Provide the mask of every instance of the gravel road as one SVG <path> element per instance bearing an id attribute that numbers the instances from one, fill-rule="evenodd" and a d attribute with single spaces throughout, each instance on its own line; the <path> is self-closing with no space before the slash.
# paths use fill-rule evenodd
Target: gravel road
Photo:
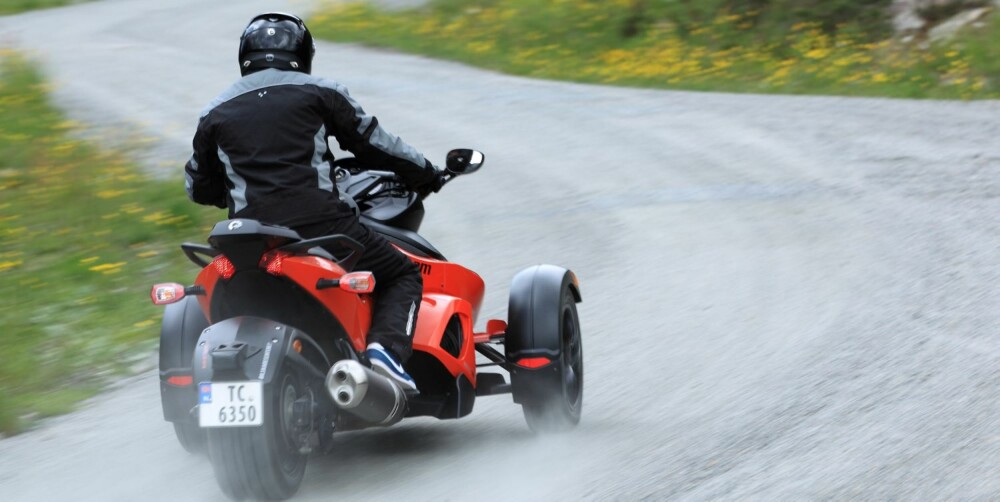
<path id="1" fill-rule="evenodd" d="M 312 461 L 297 500 L 411 500 L 1000 499 L 1000 103 L 764 96 L 650 91 L 527 80 L 385 51 L 320 43 L 315 73 L 337 79 L 390 129 L 438 161 L 452 147 L 471 146 L 487 152 L 487 166 L 429 200 L 423 234 L 448 256 L 482 273 L 488 288 L 481 320 L 505 316 L 509 280 L 519 269 L 541 262 L 565 265 L 580 275 L 587 376 L 583 422 L 573 434 L 533 437 L 509 397 L 483 398 L 472 415 L 459 421 L 411 420 L 388 429 L 341 435 L 336 455 Z M 57 101 L 100 138 L 142 140 L 139 159 L 178 183 L 199 110 L 238 75 L 235 58 L 238 33 L 253 13 L 278 7 L 301 12 L 309 5 L 291 2 L 196 0 L 110 0 L 0 19 L 0 43 L 30 48 L 57 85 Z M 0 500 L 220 500 L 208 460 L 183 453 L 160 414 L 155 373 L 130 378 L 75 413 L 0 443 Z"/>

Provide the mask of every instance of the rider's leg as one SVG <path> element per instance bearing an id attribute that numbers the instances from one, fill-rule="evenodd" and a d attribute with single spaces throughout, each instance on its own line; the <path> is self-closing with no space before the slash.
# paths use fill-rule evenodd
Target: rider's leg
<path id="1" fill-rule="evenodd" d="M 389 362 L 383 361 L 386 370 L 394 370 L 394 362 L 404 363 L 412 353 L 412 336 L 415 329 L 422 296 L 422 280 L 418 266 L 393 247 L 381 236 L 360 224 L 356 218 L 351 217 L 320 225 L 312 225 L 296 228 L 302 236 L 308 238 L 337 233 L 348 235 L 365 246 L 365 251 L 354 269 L 371 271 L 375 277 L 374 307 L 372 323 L 367 338 L 369 348 L 384 348 Z M 402 386 L 414 388 L 404 370 L 402 374 L 387 375 L 397 380 Z"/>

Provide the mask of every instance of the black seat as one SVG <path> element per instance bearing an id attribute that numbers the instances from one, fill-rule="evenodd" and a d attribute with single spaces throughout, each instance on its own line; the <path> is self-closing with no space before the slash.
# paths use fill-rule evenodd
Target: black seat
<path id="1" fill-rule="evenodd" d="M 445 261 L 447 261 L 445 257 L 425 239 L 415 232 L 390 226 L 364 217 L 360 218 L 364 225 L 375 231 L 384 237 L 392 243 L 396 244 L 405 250 L 419 256 Z"/>

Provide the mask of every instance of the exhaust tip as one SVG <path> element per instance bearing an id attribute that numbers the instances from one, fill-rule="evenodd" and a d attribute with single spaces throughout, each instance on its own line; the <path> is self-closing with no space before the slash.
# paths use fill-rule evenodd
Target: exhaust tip
<path id="1" fill-rule="evenodd" d="M 357 361 L 349 360 L 343 360 L 336 363 L 329 371 L 326 378 L 326 386 L 329 394 L 333 401 L 342 407 L 353 407 L 357 405 L 357 400 L 365 398 L 366 381 L 364 369 Z"/>
<path id="2" fill-rule="evenodd" d="M 340 360 L 328 372 L 325 384 L 330 397 L 342 410 L 353 415 L 369 425 L 389 425 L 402 419 L 407 409 L 406 396 L 396 383 L 366 367 L 356 360 Z"/>

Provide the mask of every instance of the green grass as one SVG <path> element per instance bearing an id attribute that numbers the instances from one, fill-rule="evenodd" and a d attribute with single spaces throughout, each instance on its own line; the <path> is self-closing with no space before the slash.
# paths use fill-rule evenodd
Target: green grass
<path id="1" fill-rule="evenodd" d="M 773 0 L 681 2 L 658 0 L 431 0 L 426 6 L 406 11 L 382 11 L 368 4 L 357 3 L 327 7 L 308 21 L 317 36 L 337 41 L 358 42 L 453 60 L 510 73 L 535 77 L 644 87 L 741 92 L 973 99 L 999 97 L 1000 25 L 995 21 L 985 29 L 973 31 L 952 42 L 926 49 L 885 39 L 889 32 L 884 14 L 887 0 Z"/>
<path id="2" fill-rule="evenodd" d="M 56 7 L 82 2 L 82 0 L 0 0 L 0 15 L 5 15 L 14 14 L 27 11 L 32 10 Z"/>
<path id="3" fill-rule="evenodd" d="M 32 424 L 33 419 L 67 412 L 81 399 L 90 396 L 142 358 L 150 357 L 158 335 L 161 309 L 150 304 L 148 293 L 151 284 L 160 281 L 191 281 L 198 269 L 184 259 L 177 246 L 184 240 L 199 240 L 210 228 L 206 213 L 187 200 L 182 183 L 151 180 L 124 156 L 95 148 L 73 137 L 72 131 L 79 126 L 69 122 L 48 102 L 46 87 L 39 75 L 24 61 L 0 53 L 0 283 L 0 433 L 13 434 Z"/>

